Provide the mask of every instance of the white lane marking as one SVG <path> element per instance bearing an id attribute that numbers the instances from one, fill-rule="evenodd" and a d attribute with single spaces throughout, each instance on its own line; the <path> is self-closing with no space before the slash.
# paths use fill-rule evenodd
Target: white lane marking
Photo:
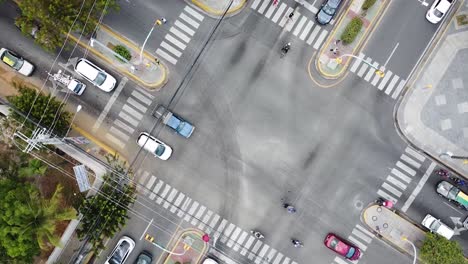
<path id="1" fill-rule="evenodd" d="M 378 81 L 382 79 L 383 78 L 378 75 L 376 73 L 371 83 L 373 86 L 376 86 L 378 82 Z M 384 67 L 380 67 L 379 70 L 384 71 Z"/>
<path id="2" fill-rule="evenodd" d="M 140 101 L 144 103 L 149 106 L 152 102 L 152 100 L 147 97 L 143 96 L 145 95 L 140 92 L 142 91 L 133 90 L 135 91 L 132 91 L 131 95 L 136 98 Z M 149 97 L 152 98 L 154 97 Z"/>
<path id="3" fill-rule="evenodd" d="M 402 160 L 414 167 L 419 169 L 421 166 L 421 164 L 417 162 L 408 156 L 404 154 L 401 154 L 403 155 L 399 158 Z"/>
<path id="4" fill-rule="evenodd" d="M 396 83 L 399 79 L 399 76 L 395 75 L 394 76 L 391 81 L 387 87 L 385 91 L 385 92 L 388 96 L 391 92 Z"/>
<path id="5" fill-rule="evenodd" d="M 317 25 L 316 25 L 313 30 L 306 43 L 309 45 L 311 45 L 319 31 L 320 31 L 320 27 Z"/>
<path id="6" fill-rule="evenodd" d="M 152 191 L 149 197 L 152 201 L 156 197 L 156 193 L 157 194 L 164 183 L 162 180 L 159 180 L 158 182 Z"/>
<path id="7" fill-rule="evenodd" d="M 320 35 L 313 46 L 314 49 L 318 49 L 322 43 L 328 33 L 328 31 L 326 30 L 322 30 L 322 31 Z"/>
<path id="8" fill-rule="evenodd" d="M 396 164 L 396 166 L 400 168 L 412 176 L 415 176 L 416 172 L 416 171 L 410 168 L 410 167 L 403 163 L 399 161 Z"/>
<path id="9" fill-rule="evenodd" d="M 283 256 L 283 254 L 279 252 L 278 253 L 278 254 L 275 259 L 273 263 L 274 264 L 279 264 L 279 263 L 281 260 Z"/>
<path id="10" fill-rule="evenodd" d="M 284 27 L 284 26 L 289 20 L 288 16 L 293 10 L 293 8 L 289 7 L 288 8 L 285 14 L 279 24 L 280 27 Z"/>
<path id="11" fill-rule="evenodd" d="M 228 227 L 224 230 L 224 234 L 221 238 L 221 242 L 224 243 L 226 242 L 229 237 L 229 236 L 236 226 L 234 224 L 230 223 Z"/>
<path id="12" fill-rule="evenodd" d="M 136 130 L 132 127 L 126 124 L 120 120 L 119 119 L 115 119 L 117 120 L 113 120 L 115 121 L 113 122 L 115 126 L 117 126 L 121 128 L 127 132 L 131 134 Z"/>
<path id="13" fill-rule="evenodd" d="M 370 78 L 376 74 L 375 71 L 376 71 L 375 68 L 378 68 L 378 64 L 379 63 L 376 62 L 372 63 L 372 65 L 373 67 L 370 68 L 364 79 L 365 81 L 369 82 Z"/>
<path id="14" fill-rule="evenodd" d="M 379 90 L 383 90 L 383 89 L 390 78 L 393 74 L 390 70 L 386 70 L 388 71 L 385 71 L 385 74 L 382 80 L 379 84 L 378 88 Z"/>
<path id="15" fill-rule="evenodd" d="M 367 243 L 370 243 L 372 240 L 373 239 L 367 236 L 362 232 L 357 229 L 353 229 L 352 234 L 356 236 Z"/>
<path id="16" fill-rule="evenodd" d="M 235 241 L 238 237 L 241 232 L 241 229 L 238 227 L 236 227 L 236 228 L 233 233 L 232 233 L 228 242 L 227 245 L 229 248 L 233 248 L 231 247 L 233 246 Z"/>
<path id="17" fill-rule="evenodd" d="M 233 249 L 235 250 L 233 251 L 238 251 L 240 248 L 240 246 L 244 241 L 248 234 L 247 232 L 243 231 L 239 238 L 238 239 L 236 244 Z"/>
<path id="18" fill-rule="evenodd" d="M 183 13 L 181 13 L 179 17 L 184 20 L 190 25 L 196 28 L 198 28 L 200 24 L 185 14 Z"/>
<path id="19" fill-rule="evenodd" d="M 268 10 L 266 14 L 265 15 L 266 18 L 270 19 L 271 16 L 276 8 L 276 7 L 275 5 L 271 5 Z"/>
<path id="20" fill-rule="evenodd" d="M 393 94 L 392 93 L 392 98 L 395 99 L 397 97 L 404 87 L 405 83 L 406 85 L 406 80 L 402 80 L 402 82 L 401 80 L 398 86 L 395 90 Z"/>
<path id="21" fill-rule="evenodd" d="M 303 16 L 296 27 L 293 33 L 293 35 L 298 36 L 299 32 L 300 32 L 304 25 L 307 20 L 308 19 L 304 16 Z"/>
<path id="22" fill-rule="evenodd" d="M 128 98 L 126 103 L 131 105 L 142 112 L 143 113 L 145 113 L 147 111 L 147 107 L 138 102 L 134 99 L 130 97 Z"/>
<path id="23" fill-rule="evenodd" d="M 195 33 L 195 31 L 190 28 L 186 25 L 178 20 L 176 20 L 174 24 L 176 26 L 181 29 L 185 32 L 191 36 L 193 36 Z"/>
<path id="24" fill-rule="evenodd" d="M 411 178 L 407 176 L 398 170 L 394 168 L 391 171 L 392 174 L 398 177 L 404 181 L 408 183 L 412 182 L 411 181 Z"/>
<path id="25" fill-rule="evenodd" d="M 410 196 L 407 200 L 403 206 L 401 210 L 404 212 L 406 212 L 413 202 L 416 197 L 422 189 L 424 185 L 432 173 L 435 167 L 436 167 L 436 163 L 434 162 L 432 162 L 429 166 L 424 175 L 420 180 Z"/>
<path id="26" fill-rule="evenodd" d="M 201 21 L 204 19 L 204 16 L 199 13 L 193 9 L 188 6 L 185 6 L 184 10 L 197 19 Z"/>
<path id="27" fill-rule="evenodd" d="M 372 238 L 376 237 L 375 236 L 375 235 L 362 226 L 358 224 L 356 226 L 359 230 L 367 235 Z"/>
<path id="28" fill-rule="evenodd" d="M 123 110 L 129 114 L 133 116 L 138 120 L 141 120 L 143 118 L 143 114 L 142 114 L 131 107 L 127 105 L 125 105 L 122 107 L 122 111 Z"/>
<path id="29" fill-rule="evenodd" d="M 306 37 L 310 30 L 314 24 L 312 20 L 309 20 L 303 32 L 301 33 L 300 38 L 301 40 L 305 40 Z"/>
<path id="30" fill-rule="evenodd" d="M 118 97 L 123 89 L 123 88 L 128 80 L 128 79 L 129 78 L 123 77 L 120 82 L 118 86 L 112 94 L 106 105 L 97 119 L 92 128 L 92 132 L 96 132 L 97 130 L 101 125 L 111 108 L 115 101 Z"/>
<path id="31" fill-rule="evenodd" d="M 154 219 L 151 219 L 151 220 L 148 224 L 144 231 L 143 231 L 141 236 L 139 240 L 142 240 L 143 237 L 152 223 Z"/>
<path id="32" fill-rule="evenodd" d="M 291 30 L 296 23 L 299 19 L 299 18 L 301 15 L 300 13 L 296 11 L 294 16 L 292 20 L 291 18 L 290 20 L 285 28 L 287 32 L 291 31 Z"/>
<path id="33" fill-rule="evenodd" d="M 156 54 L 160 55 L 163 58 L 174 65 L 177 63 L 177 59 L 174 58 L 166 52 L 158 48 L 156 51 Z"/>
<path id="34" fill-rule="evenodd" d="M 119 139 L 108 133 L 106 134 L 106 138 L 113 142 L 115 144 L 120 148 L 124 148 L 125 144 L 125 143 L 119 140 Z"/>
<path id="35" fill-rule="evenodd" d="M 180 57 L 182 54 L 183 53 L 173 47 L 166 42 L 164 40 L 160 45 L 160 47 L 162 47 L 177 57 Z"/>
<path id="36" fill-rule="evenodd" d="M 261 0 L 254 0 L 254 1 L 251 6 L 252 9 L 256 9 L 257 8 L 259 3 L 260 3 Z"/>
<path id="37" fill-rule="evenodd" d="M 362 77 L 364 73 L 367 69 L 369 66 L 368 64 L 363 62 L 363 63 L 360 69 L 357 74 L 360 77 Z M 370 62 L 371 58 L 369 57 L 364 61 Z"/>
<path id="38" fill-rule="evenodd" d="M 364 243 L 361 242 L 357 239 L 352 236 L 349 236 L 348 239 L 363 251 L 366 251 L 367 247 Z M 370 243 L 369 241 L 368 243 Z"/>
<path id="39" fill-rule="evenodd" d="M 396 50 L 398 48 L 399 44 L 398 42 L 393 49 L 391 53 L 383 65 L 385 68 L 386 66 Z"/>
<path id="40" fill-rule="evenodd" d="M 408 146 L 405 150 L 405 152 L 409 154 L 415 158 L 422 162 L 425 160 L 425 157 L 421 154 L 409 147 Z"/>
<path id="41" fill-rule="evenodd" d="M 251 236 L 250 235 L 248 240 L 242 249 L 240 253 L 241 253 L 241 255 L 245 256 L 248 251 L 248 250 L 252 244 L 254 242 L 255 238 Z"/>
<path id="42" fill-rule="evenodd" d="M 119 137 L 117 138 L 121 139 L 125 141 L 128 141 L 129 139 L 129 135 L 128 135 L 124 133 L 120 130 L 116 128 L 113 126 L 109 129 L 109 133 L 114 134 L 112 135 Z"/>
<path id="43" fill-rule="evenodd" d="M 385 192 L 379 189 L 377 192 L 377 194 L 383 198 L 391 201 L 395 204 L 397 203 L 397 199 Z"/>
<path id="44" fill-rule="evenodd" d="M 351 68 L 350 67 L 350 71 L 354 73 L 357 69 L 358 67 L 365 55 L 361 52 L 358 57 L 359 57 L 359 59 L 355 58 L 353 59 L 355 60 Z"/>
<path id="45" fill-rule="evenodd" d="M 185 44 L 175 38 L 170 34 L 167 34 L 165 37 L 165 39 L 172 43 L 182 50 L 185 50 L 186 46 Z"/>
<path id="46" fill-rule="evenodd" d="M 176 28 L 175 27 L 171 27 L 169 31 L 179 38 L 180 39 L 184 41 L 185 43 L 189 43 L 191 39 L 185 34 L 180 31 Z"/>
<path id="47" fill-rule="evenodd" d="M 268 5 L 270 4 L 270 1 L 269 0 L 265 0 L 257 11 L 261 14 L 263 14 L 263 13 Z"/>
<path id="48" fill-rule="evenodd" d="M 404 190 L 408 187 L 405 184 L 393 177 L 389 175 L 386 179 L 386 181 L 387 181 L 393 184 L 399 188 L 403 190 Z"/>
<path id="49" fill-rule="evenodd" d="M 392 186 L 385 182 L 382 185 L 382 187 L 391 193 L 398 197 L 401 197 L 402 194 L 403 193 Z"/>
<path id="50" fill-rule="evenodd" d="M 124 112 L 121 111 L 121 112 L 117 115 L 121 118 L 132 125 L 136 127 L 138 124 L 140 122 L 129 115 Z"/>
<path id="51" fill-rule="evenodd" d="M 281 3 L 280 8 L 279 6 L 278 10 L 273 17 L 272 20 L 275 23 L 277 23 L 278 19 L 282 16 L 283 12 L 285 9 L 287 5 L 285 3 Z"/>

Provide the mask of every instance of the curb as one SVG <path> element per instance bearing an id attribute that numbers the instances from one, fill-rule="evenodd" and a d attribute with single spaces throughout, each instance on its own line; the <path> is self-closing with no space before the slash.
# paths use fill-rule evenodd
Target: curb
<path id="1" fill-rule="evenodd" d="M 219 16 L 224 14 L 225 12 L 225 10 L 220 10 L 214 9 L 204 3 L 201 2 L 203 1 L 197 0 L 192 0 L 187 2 L 191 3 L 205 12 L 210 15 L 215 16 Z M 226 15 L 233 15 L 240 11 L 240 9 L 244 7 L 247 1 L 248 0 L 242 0 L 242 2 L 237 6 L 233 8 L 230 8 L 226 13 Z"/>
<path id="2" fill-rule="evenodd" d="M 345 72 L 349 65 L 351 61 L 351 59 L 346 62 L 338 73 L 333 75 L 327 74 L 322 71 L 321 67 L 320 58 L 324 52 L 326 47 L 327 47 L 335 35 L 337 30 L 344 20 L 349 12 L 352 2 L 351 3 L 346 11 L 340 18 L 339 22 L 334 28 L 332 32 L 333 33 L 328 36 L 327 40 L 320 51 L 316 57 L 316 63 L 315 63 L 317 71 L 326 79 L 338 79 L 343 76 L 343 72 Z M 384 15 L 386 10 L 389 5 L 390 1 L 386 0 L 382 0 L 383 2 L 379 9 L 370 26 L 366 30 L 363 34 L 365 35 L 360 39 L 358 43 L 353 50 L 352 54 L 359 52 L 366 46 L 367 42 L 374 31 L 379 24 Z"/>
<path id="3" fill-rule="evenodd" d="M 204 233 L 203 231 L 195 228 L 187 228 L 180 231 L 180 234 L 176 235 L 177 239 L 172 238 L 168 243 L 169 244 L 175 242 L 175 243 L 171 249 L 172 253 L 174 251 L 181 238 L 186 234 L 193 233 L 197 235 L 200 235 L 200 239 Z M 200 252 L 199 258 L 194 262 L 196 263 L 200 263 L 200 261 L 204 255 L 205 255 L 208 250 L 207 243 L 203 243 L 203 248 Z M 170 254 L 169 254 L 164 258 L 164 262 L 160 263 L 166 264 L 169 260 Z"/>
<path id="4" fill-rule="evenodd" d="M 162 78 L 158 82 L 154 83 L 148 83 L 144 81 L 137 76 L 130 72 L 126 70 L 122 70 L 114 66 L 114 64 L 106 57 L 100 53 L 94 50 L 94 48 L 83 42 L 71 34 L 67 35 L 74 41 L 84 48 L 91 51 L 94 55 L 105 61 L 107 63 L 114 69 L 123 74 L 128 76 L 132 79 L 141 84 L 146 88 L 155 88 L 150 90 L 160 90 L 164 84 L 168 82 L 167 73 L 167 68 L 164 64 L 160 64 L 164 66 L 161 67 L 162 71 Z M 134 44 L 127 40 L 119 36 L 110 28 L 102 24 L 100 26 L 102 30 L 104 30 L 129 46 L 134 50 L 139 50 Z M 155 57 L 150 54 L 145 50 L 143 53 L 145 57 L 153 61 Z"/>

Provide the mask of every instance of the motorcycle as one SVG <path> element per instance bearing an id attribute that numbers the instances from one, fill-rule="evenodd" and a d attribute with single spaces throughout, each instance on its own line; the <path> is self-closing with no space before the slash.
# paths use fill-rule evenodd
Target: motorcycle
<path id="1" fill-rule="evenodd" d="M 290 50 L 291 44 L 292 43 L 288 43 L 282 47 L 281 50 L 281 57 L 285 56 L 288 51 Z"/>
<path id="2" fill-rule="evenodd" d="M 375 201 L 378 205 L 383 206 L 389 209 L 393 208 L 393 202 L 385 199 L 384 198 L 380 198 Z"/>
<path id="3" fill-rule="evenodd" d="M 288 213 L 294 213 L 296 212 L 296 208 L 293 206 L 289 204 L 285 203 L 284 202 L 283 206 L 286 210 L 287 208 Z"/>
<path id="4" fill-rule="evenodd" d="M 299 247 L 303 247 L 302 241 L 301 243 L 300 241 L 295 239 L 291 239 L 291 241 L 294 246 L 294 247 L 298 248 Z"/>
<path id="5" fill-rule="evenodd" d="M 253 234 L 255 238 L 259 239 L 263 239 L 264 237 L 264 235 L 258 231 L 253 230 L 249 231 L 252 233 L 250 234 Z"/>

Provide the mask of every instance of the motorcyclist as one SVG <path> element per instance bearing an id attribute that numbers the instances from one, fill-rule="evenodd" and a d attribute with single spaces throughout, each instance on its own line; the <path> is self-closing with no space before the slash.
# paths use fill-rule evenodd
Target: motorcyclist
<path id="1" fill-rule="evenodd" d="M 289 42 L 283 46 L 281 50 L 285 53 L 287 53 L 289 50 L 291 46 L 291 43 Z"/>
<path id="2" fill-rule="evenodd" d="M 252 230 L 251 232 L 254 236 L 255 237 L 258 239 L 260 239 L 264 238 L 264 236 L 261 232 Z"/>
<path id="3" fill-rule="evenodd" d="M 296 212 L 296 208 L 293 206 L 289 204 L 285 203 L 284 202 L 283 207 L 290 213 L 294 213 Z"/>
<path id="4" fill-rule="evenodd" d="M 292 244 L 293 242 L 294 247 L 303 247 L 303 246 L 302 242 L 296 239 L 291 239 Z"/>

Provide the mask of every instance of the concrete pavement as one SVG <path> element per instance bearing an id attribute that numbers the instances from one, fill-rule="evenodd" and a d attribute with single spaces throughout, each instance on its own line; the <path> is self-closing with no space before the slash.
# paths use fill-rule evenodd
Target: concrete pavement
<path id="1" fill-rule="evenodd" d="M 186 0 L 187 3 L 192 4 L 198 7 L 203 10 L 209 15 L 217 17 L 225 13 L 228 15 L 233 15 L 239 12 L 246 4 L 247 0 L 190 0 Z M 229 7 L 229 10 L 226 12 L 226 7 Z"/>

